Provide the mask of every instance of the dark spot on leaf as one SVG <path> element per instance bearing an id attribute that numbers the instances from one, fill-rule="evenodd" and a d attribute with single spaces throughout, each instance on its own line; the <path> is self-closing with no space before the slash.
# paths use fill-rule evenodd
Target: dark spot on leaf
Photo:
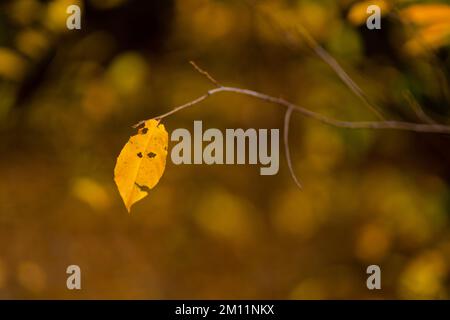
<path id="1" fill-rule="evenodd" d="M 140 190 L 148 193 L 150 190 L 150 188 L 148 186 L 144 185 L 139 185 L 139 184 L 135 182 L 135 184 Z"/>
<path id="2" fill-rule="evenodd" d="M 151 152 L 146 155 L 150 158 L 153 158 L 157 155 L 155 153 Z"/>
<path id="3" fill-rule="evenodd" d="M 136 154 L 138 155 L 137 156 L 140 158 L 144 157 L 143 156 L 141 152 L 140 152 Z"/>

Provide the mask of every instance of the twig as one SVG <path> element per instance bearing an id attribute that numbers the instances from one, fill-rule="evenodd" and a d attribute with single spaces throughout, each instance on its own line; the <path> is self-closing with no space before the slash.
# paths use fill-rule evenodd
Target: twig
<path id="1" fill-rule="evenodd" d="M 189 63 L 201 74 L 203 75 L 211 82 L 217 87 L 221 87 L 223 86 L 206 71 L 200 68 L 194 61 L 190 61 Z"/>
<path id="2" fill-rule="evenodd" d="M 339 77 L 356 96 L 376 115 L 379 119 L 384 120 L 384 118 L 379 109 L 370 103 L 369 100 L 364 92 L 353 80 L 340 65 L 335 58 L 334 58 L 322 47 L 316 43 L 312 45 L 312 48 L 317 55 L 326 63 L 328 64 Z"/>
<path id="3" fill-rule="evenodd" d="M 315 112 L 292 103 L 286 100 L 255 91 L 247 89 L 232 87 L 228 87 L 222 86 L 222 87 L 211 89 L 205 94 L 183 105 L 174 108 L 170 111 L 166 113 L 153 118 L 161 120 L 162 119 L 184 109 L 195 105 L 208 98 L 208 97 L 221 92 L 231 92 L 252 97 L 275 104 L 287 107 L 291 107 L 294 111 L 298 112 L 304 116 L 328 125 L 336 127 L 352 129 L 376 129 L 383 130 L 388 129 L 427 133 L 435 133 L 450 134 L 450 126 L 437 124 L 420 124 L 408 122 L 396 121 L 347 121 L 335 119 Z M 145 121 L 140 121 L 136 126 Z"/>
<path id="4" fill-rule="evenodd" d="M 294 109 L 292 107 L 288 107 L 285 114 L 284 123 L 284 139 L 285 155 L 288 167 L 292 178 L 296 184 L 300 189 L 302 189 L 302 185 L 301 184 L 297 178 L 293 168 L 290 154 L 289 143 L 288 136 L 289 138 L 289 128 L 290 120 L 292 113 Z"/>
<path id="5" fill-rule="evenodd" d="M 252 97 L 271 103 L 287 107 L 287 109 L 284 120 L 284 144 L 287 164 L 291 175 L 297 186 L 301 189 L 302 187 L 294 172 L 290 155 L 288 136 L 291 115 L 293 111 L 297 111 L 304 116 L 335 127 L 354 129 L 388 129 L 427 133 L 435 133 L 450 134 L 450 126 L 442 125 L 434 123 L 423 124 L 419 124 L 407 122 L 393 121 L 363 121 L 357 122 L 345 121 L 332 118 L 315 112 L 292 103 L 282 98 L 279 98 L 255 91 L 246 89 L 231 87 L 226 87 L 219 84 L 210 74 L 199 67 L 194 62 L 190 62 L 198 72 L 203 75 L 217 87 L 206 92 L 207 93 L 187 103 L 174 108 L 170 111 L 154 118 L 159 121 L 177 112 L 197 104 L 205 100 L 209 97 L 217 93 L 224 92 L 231 92 Z M 144 119 L 132 127 L 138 127 L 145 123 Z"/>
<path id="6" fill-rule="evenodd" d="M 218 90 L 226 87 L 219 87 L 221 88 L 214 89 L 209 91 L 205 94 L 201 96 L 194 100 L 182 105 L 177 107 L 170 111 L 164 114 L 154 118 L 154 119 L 158 119 L 160 120 L 177 112 L 183 109 L 190 107 L 199 103 L 206 99 L 210 95 L 219 92 Z"/>
<path id="7" fill-rule="evenodd" d="M 414 97 L 411 92 L 405 90 L 404 95 L 404 96 L 408 103 L 411 108 L 414 112 L 418 118 L 420 120 L 426 123 L 432 124 L 436 124 L 436 122 L 427 115 L 425 113 L 420 105 Z"/>
<path id="8" fill-rule="evenodd" d="M 293 33 L 299 34 L 304 40 L 311 50 L 331 68 L 338 76 L 345 85 L 364 103 L 369 110 L 377 116 L 380 120 L 384 120 L 384 117 L 378 107 L 372 104 L 366 94 L 341 66 L 336 59 L 331 56 L 311 35 L 304 26 L 297 22 L 296 23 L 294 32 L 282 27 L 274 22 L 274 20 L 272 16 L 261 10 L 256 11 L 264 17 L 268 17 L 264 20 L 269 22 L 275 29 L 282 32 L 286 41 L 292 46 L 296 46 L 297 44 L 294 40 Z"/>

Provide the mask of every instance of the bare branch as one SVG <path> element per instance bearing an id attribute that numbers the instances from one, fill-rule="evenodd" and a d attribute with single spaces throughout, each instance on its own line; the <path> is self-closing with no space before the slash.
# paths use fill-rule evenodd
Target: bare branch
<path id="1" fill-rule="evenodd" d="M 289 102 L 289 101 L 252 90 L 233 87 L 228 87 L 222 86 L 208 91 L 207 93 L 183 105 L 174 108 L 170 111 L 154 118 L 160 120 L 181 110 L 195 105 L 207 99 L 208 97 L 221 92 L 232 92 L 237 94 L 249 96 L 271 103 L 287 107 L 291 107 L 294 111 L 298 112 L 304 116 L 328 125 L 336 127 L 352 129 L 368 129 L 387 130 L 385 129 L 398 130 L 426 133 L 435 133 L 450 134 L 450 126 L 438 124 L 420 124 L 408 122 L 396 121 L 347 121 L 335 119 L 310 110 Z"/>
<path id="2" fill-rule="evenodd" d="M 334 58 L 314 39 L 304 26 L 297 22 L 296 23 L 295 28 L 285 28 L 276 23 L 274 18 L 269 14 L 261 10 L 256 10 L 264 19 L 264 21 L 269 22 L 273 28 L 283 35 L 286 42 L 292 47 L 297 47 L 297 44 L 295 35 L 298 34 L 314 52 L 321 59 L 336 73 L 341 80 L 366 106 L 370 111 L 376 115 L 379 119 L 384 120 L 384 118 L 379 108 L 371 103 L 369 99 L 362 89 L 355 82 Z"/>
<path id="3" fill-rule="evenodd" d="M 222 85 L 216 80 L 206 71 L 200 68 L 194 61 L 190 61 L 189 63 L 201 74 L 203 75 L 211 82 L 217 87 L 222 87 Z"/>
<path id="4" fill-rule="evenodd" d="M 414 112 L 418 118 L 420 120 L 426 123 L 432 124 L 436 124 L 436 122 L 427 115 L 425 113 L 420 105 L 414 97 L 411 92 L 405 90 L 404 95 L 404 96 L 408 103 L 411 108 Z"/>
<path id="5" fill-rule="evenodd" d="M 384 118 L 378 108 L 372 105 L 362 89 L 360 88 L 334 58 L 321 46 L 314 42 L 312 48 L 315 52 L 324 62 L 328 64 L 339 77 L 356 96 L 376 115 L 379 119 L 384 120 Z"/>
<path id="6" fill-rule="evenodd" d="M 171 115 L 183 109 L 190 107 L 199 103 L 204 100 L 210 95 L 216 92 L 212 92 L 216 90 L 217 90 L 216 88 L 215 90 L 211 90 L 206 94 L 201 96 L 194 100 L 180 106 L 179 106 L 164 114 L 156 117 L 153 119 L 157 119 L 161 120 L 166 117 Z"/>
<path id="7" fill-rule="evenodd" d="M 142 120 L 132 126 L 132 128 L 136 128 L 135 129 L 140 127 L 145 124 L 145 121 L 147 120 Z"/>
<path id="8" fill-rule="evenodd" d="M 182 110 L 200 103 L 216 93 L 225 92 L 231 92 L 256 98 L 263 101 L 287 107 L 287 109 L 284 120 L 284 145 L 287 164 L 292 178 L 298 187 L 302 189 L 301 185 L 295 174 L 291 159 L 289 147 L 289 128 L 291 115 L 293 111 L 297 111 L 304 116 L 335 127 L 354 129 L 385 129 L 402 130 L 416 132 L 450 134 L 450 126 L 442 125 L 434 123 L 423 124 L 419 124 L 407 122 L 393 121 L 365 121 L 355 122 L 339 120 L 320 114 L 292 103 L 286 100 L 255 91 L 246 89 L 231 87 L 226 87 L 221 85 L 205 71 L 199 68 L 195 63 L 191 62 L 195 69 L 205 76 L 218 87 L 211 89 L 205 94 L 189 102 L 174 108 L 170 111 L 152 119 L 160 121 L 164 118 Z M 144 119 L 132 127 L 140 127 L 146 121 Z"/>
<path id="9" fill-rule="evenodd" d="M 295 174 L 292 163 L 290 154 L 289 143 L 288 136 L 289 138 L 289 130 L 290 120 L 292 113 L 294 109 L 293 107 L 288 107 L 285 114 L 284 123 L 284 139 L 285 155 L 288 167 L 292 178 L 296 184 L 302 190 L 302 186 Z"/>

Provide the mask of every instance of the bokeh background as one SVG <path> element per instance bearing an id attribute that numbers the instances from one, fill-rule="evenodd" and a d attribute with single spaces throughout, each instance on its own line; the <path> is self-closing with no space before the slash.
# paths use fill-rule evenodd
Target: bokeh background
<path id="1" fill-rule="evenodd" d="M 293 114 L 289 139 L 294 166 L 305 188 L 301 192 L 291 179 L 281 151 L 281 167 L 277 176 L 259 176 L 259 166 L 233 166 L 173 165 L 169 158 L 164 176 L 154 190 L 128 214 L 112 179 L 117 155 L 134 130 L 130 127 L 140 120 L 151 118 L 204 93 L 211 85 L 187 63 L 194 60 L 224 84 L 253 89 L 283 98 L 316 111 L 345 120 L 377 120 L 373 115 L 305 41 L 305 32 L 323 46 L 362 88 L 369 100 L 391 119 L 419 122 L 411 107 L 419 105 L 435 121 L 449 124 L 450 6 L 447 1 L 260 0 L 166 0 L 162 1 L 100 0 L 71 1 L 2 0 L 0 10 L 0 298 L 38 298 L 211 299 L 347 299 L 441 299 L 450 298 L 450 185 L 450 136 L 389 131 L 336 129 Z M 192 129 L 193 120 L 203 119 L 204 128 L 282 128 L 284 108 L 226 92 L 164 120 L 168 132 L 180 127 Z M 376 3 L 383 9 L 382 30 L 370 31 L 365 26 L 367 5 Z M 66 290 L 66 266 L 77 263 L 82 269 L 82 291 Z M 66 7 L 73 3 L 82 6 L 82 30 L 66 29 Z M 382 291 L 366 289 L 366 267 L 377 263 L 382 269 Z"/>

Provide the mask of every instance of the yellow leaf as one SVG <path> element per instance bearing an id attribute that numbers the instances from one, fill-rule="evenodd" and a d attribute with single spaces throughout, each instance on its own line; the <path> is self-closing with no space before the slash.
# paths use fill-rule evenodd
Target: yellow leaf
<path id="1" fill-rule="evenodd" d="M 118 156 L 114 173 L 115 177 L 115 181 L 128 212 L 130 212 L 131 206 L 148 195 L 148 191 L 154 187 L 160 179 L 165 169 L 168 144 L 168 134 L 163 125 L 155 120 L 150 120 L 145 122 L 144 127 L 138 130 L 137 134 L 131 137 Z"/>
<path id="2" fill-rule="evenodd" d="M 405 45 L 405 50 L 412 55 L 416 55 L 423 54 L 429 51 L 429 49 L 435 49 L 450 43 L 450 5 L 442 4 L 417 4 L 404 9 L 400 12 L 401 18 L 405 21 L 412 24 L 416 27 L 414 32 L 409 40 Z"/>
<path id="3" fill-rule="evenodd" d="M 406 20 L 417 25 L 425 25 L 434 24 L 440 22 L 448 22 L 450 19 L 450 6 L 445 4 L 416 4 L 418 5 L 413 5 L 404 9 L 400 12 L 401 17 Z"/>
<path id="4" fill-rule="evenodd" d="M 413 55 L 418 55 L 422 53 L 426 53 L 428 49 L 435 49 L 445 45 L 450 42 L 450 21 L 446 22 L 432 24 L 426 27 L 422 27 L 404 46 L 406 51 Z"/>

